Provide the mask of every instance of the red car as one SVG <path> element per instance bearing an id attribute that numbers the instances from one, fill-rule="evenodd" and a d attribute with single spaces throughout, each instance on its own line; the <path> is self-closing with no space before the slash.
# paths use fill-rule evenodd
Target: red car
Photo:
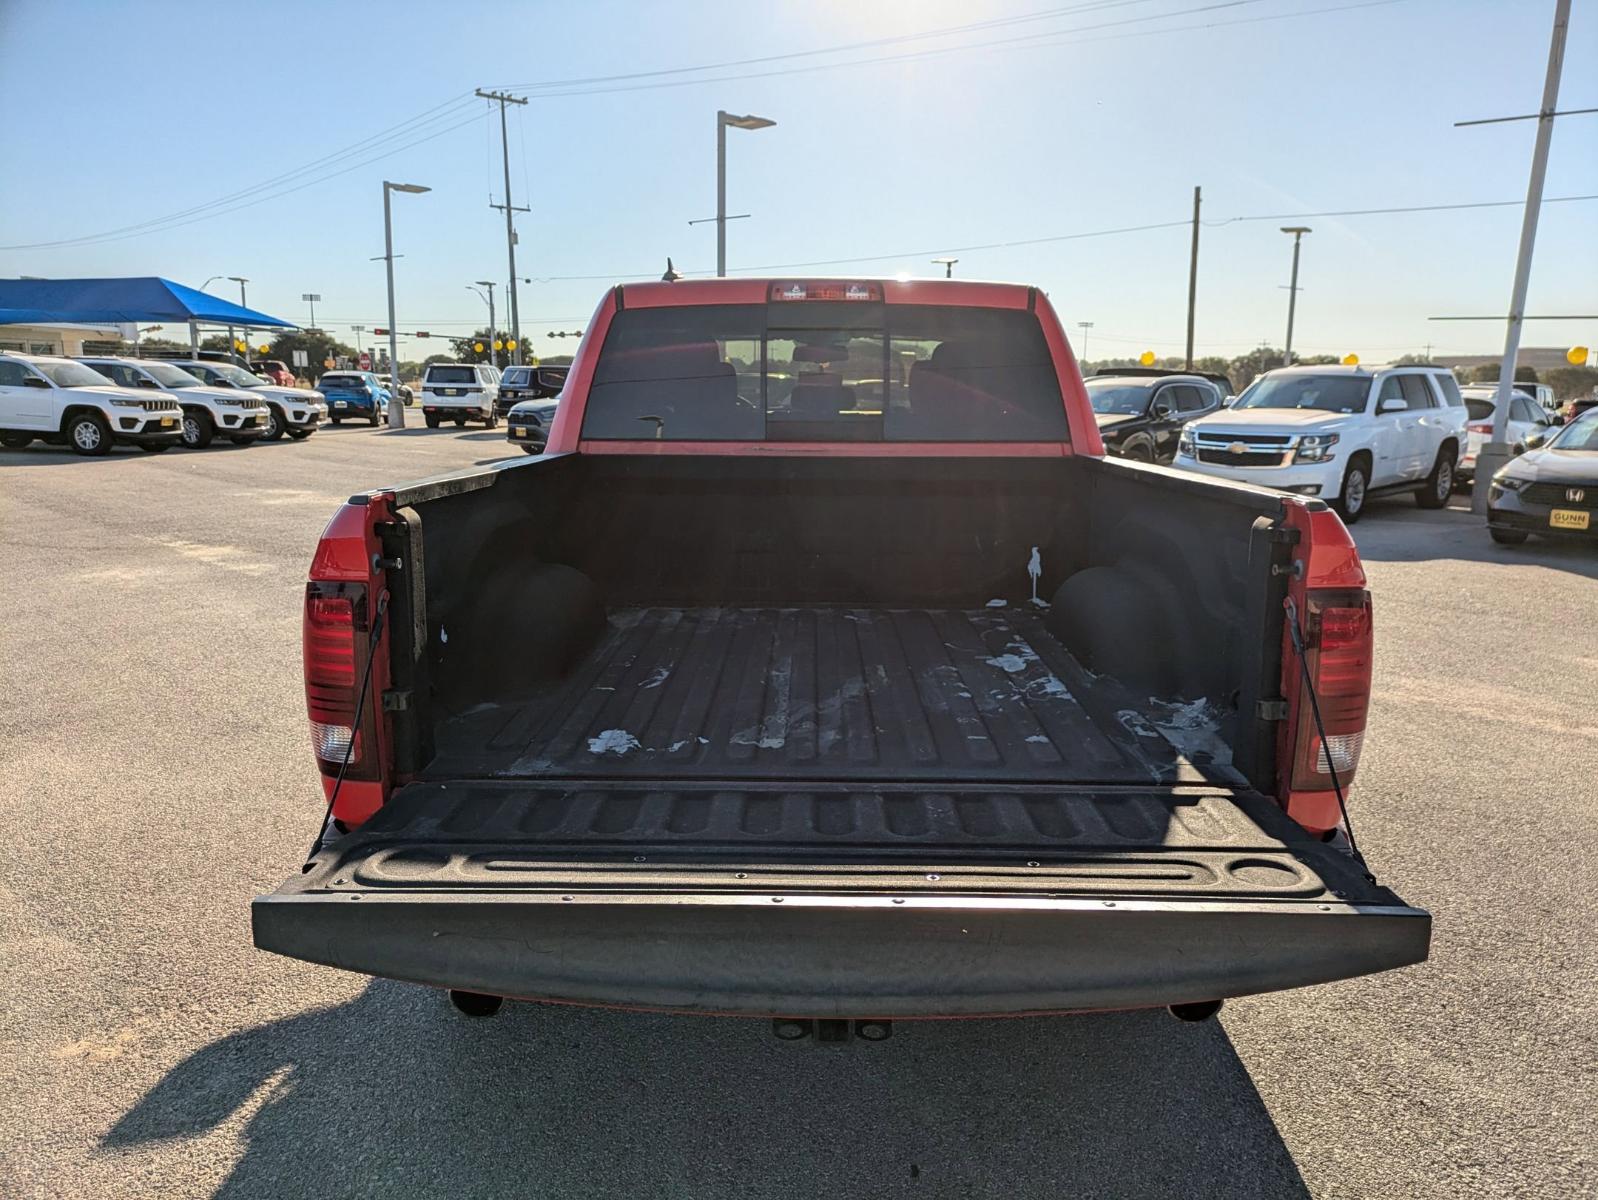
<path id="1" fill-rule="evenodd" d="M 1382 886 L 1355 851 L 1346 806 L 1365 738 L 1373 656 L 1372 600 L 1353 540 L 1325 502 L 1107 457 L 1076 362 L 1050 301 L 1036 287 L 956 281 L 715 279 L 618 285 L 605 293 L 572 366 L 542 454 L 356 495 L 334 515 L 316 549 L 302 603 L 305 692 L 325 819 L 314 854 L 251 909 L 255 945 L 290 957 L 447 989 L 463 1014 L 488 1016 L 507 998 L 771 1018 L 778 1037 L 883 1037 L 890 1019 L 1166 1007 L 1186 1021 L 1213 1017 L 1223 998 L 1354 977 L 1424 960 L 1431 917 Z"/>
<path id="2" fill-rule="evenodd" d="M 296 384 L 295 376 L 288 366 L 280 360 L 258 360 L 248 363 L 252 373 L 269 378 L 275 385 L 292 387 Z"/>

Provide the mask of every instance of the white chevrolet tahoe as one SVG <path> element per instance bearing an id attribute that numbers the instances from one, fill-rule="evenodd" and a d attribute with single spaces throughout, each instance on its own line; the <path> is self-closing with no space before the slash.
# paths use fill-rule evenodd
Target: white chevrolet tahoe
<path id="1" fill-rule="evenodd" d="M 91 368 L 70 359 L 0 352 L 0 446 L 21 450 L 37 438 L 54 445 L 64 444 L 82 456 L 106 455 L 115 444 L 133 444 L 150 453 L 162 452 L 178 442 L 180 435 L 180 405 L 171 392 L 125 389 Z"/>
<path id="2" fill-rule="evenodd" d="M 1412 490 L 1420 507 L 1437 508 L 1447 504 L 1466 445 L 1467 410 L 1450 369 L 1432 366 L 1392 367 L 1303 366 L 1274 370 L 1256 379 L 1231 407 L 1188 424 L 1181 433 L 1175 468 L 1322 498 L 1334 504 L 1348 524 L 1358 520 L 1370 495 Z"/>
<path id="3" fill-rule="evenodd" d="M 499 396 L 500 372 L 492 365 L 435 362 L 426 367 L 422 389 L 422 403 L 425 422 L 429 428 L 437 428 L 442 421 L 453 421 L 456 426 L 462 426 L 469 420 L 483 422 L 490 430 L 498 425 L 497 403 Z"/>
<path id="4" fill-rule="evenodd" d="M 232 363 L 201 360 L 179 360 L 176 365 L 196 376 L 209 386 L 227 389 L 242 389 L 249 399 L 265 408 L 263 440 L 274 441 L 285 435 L 297 440 L 310 436 L 328 416 L 327 404 L 320 391 L 275 384 Z"/>

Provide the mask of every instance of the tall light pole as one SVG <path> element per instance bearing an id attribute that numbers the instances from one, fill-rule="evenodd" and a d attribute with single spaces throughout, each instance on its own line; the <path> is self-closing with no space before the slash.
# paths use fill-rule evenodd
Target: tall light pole
<path id="1" fill-rule="evenodd" d="M 952 268 L 960 259 L 952 257 L 939 257 L 929 260 L 935 264 L 940 264 L 945 266 L 945 279 L 952 279 Z"/>
<path id="2" fill-rule="evenodd" d="M 477 285 L 488 288 L 486 298 L 482 292 L 477 293 L 480 297 L 485 299 L 488 306 L 490 319 L 488 344 L 490 355 L 490 362 L 497 368 L 497 353 L 493 349 L 493 343 L 497 335 L 495 308 L 493 296 L 493 289 L 495 285 L 493 281 L 476 281 Z M 469 290 L 477 290 L 471 285 L 467 285 Z"/>
<path id="3" fill-rule="evenodd" d="M 404 407 L 399 398 L 398 364 L 392 238 L 391 205 L 390 193 L 395 191 L 413 194 L 426 193 L 432 189 L 423 185 L 395 183 L 384 180 L 383 187 L 385 237 L 385 258 L 387 274 L 390 392 L 391 401 L 388 407 L 388 425 L 391 429 L 404 427 Z"/>
<path id="4" fill-rule="evenodd" d="M 1076 324 L 1083 331 L 1081 342 L 1081 353 L 1080 358 L 1085 361 L 1087 357 L 1088 331 L 1095 326 L 1093 321 L 1080 321 Z"/>
<path id="5" fill-rule="evenodd" d="M 1290 293 L 1286 338 L 1284 350 L 1284 366 L 1290 366 L 1292 362 L 1292 342 L 1296 303 L 1297 284 L 1300 258 L 1300 242 L 1303 235 L 1312 232 L 1310 227 L 1281 227 L 1281 232 L 1290 234 L 1294 236 L 1291 278 L 1289 287 Z"/>
<path id="6" fill-rule="evenodd" d="M 235 277 L 229 276 L 228 280 L 239 283 L 240 289 L 240 306 L 247 308 L 246 284 L 250 281 L 244 277 Z M 230 351 L 236 351 L 233 326 L 229 325 L 229 343 Z M 246 349 L 245 360 L 248 364 L 248 352 Z M 246 343 L 248 340 L 248 334 L 246 329 Z"/>
<path id="7" fill-rule="evenodd" d="M 1503 359 L 1501 363 L 1492 434 L 1488 444 L 1478 448 L 1477 478 L 1489 479 L 1508 461 L 1510 454 L 1507 424 L 1514 376 L 1522 332 L 1525 305 L 1561 76 L 1571 0 L 1557 0 L 1545 80 L 1512 290 Z M 1473 509 L 1485 513 L 1486 502 L 1473 496 Z M 1484 498 L 1488 489 L 1478 486 L 1473 491 Z"/>
<path id="8" fill-rule="evenodd" d="M 364 353 L 361 336 L 364 332 L 366 328 L 363 324 L 350 325 L 351 331 L 356 335 L 358 355 Z"/>
<path id="9" fill-rule="evenodd" d="M 310 324 L 309 328 L 314 330 L 316 326 L 314 315 L 314 303 L 321 299 L 320 294 L 312 293 L 303 293 L 302 300 L 308 302 L 310 306 Z"/>
<path id="10" fill-rule="evenodd" d="M 717 277 L 726 277 L 726 130 L 729 126 L 746 130 L 756 130 L 776 125 L 775 120 L 753 115 L 736 116 L 718 109 L 717 116 Z"/>

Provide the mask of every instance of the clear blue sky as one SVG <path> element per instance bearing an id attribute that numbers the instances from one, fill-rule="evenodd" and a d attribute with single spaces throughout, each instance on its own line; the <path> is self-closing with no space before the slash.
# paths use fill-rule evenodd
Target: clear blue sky
<path id="1" fill-rule="evenodd" d="M 0 0 L 0 245 L 79 238 L 193 209 L 325 158 L 327 163 L 238 202 L 309 183 L 277 198 L 144 236 L 55 248 L 0 250 L 0 276 L 164 275 L 196 286 L 213 274 L 249 276 L 251 305 L 305 323 L 302 292 L 319 292 L 318 323 L 346 337 L 348 324 L 385 325 L 380 182 L 385 178 L 431 185 L 431 195 L 395 197 L 401 328 L 461 333 L 487 316 L 465 283 L 506 276 L 501 199 L 498 127 L 481 100 L 444 108 L 476 87 L 507 86 L 534 99 L 510 115 L 511 171 L 519 214 L 522 329 L 535 352 L 559 352 L 543 333 L 582 325 L 608 279 L 659 276 L 668 253 L 685 272 L 714 269 L 714 226 L 686 224 L 714 212 L 714 111 L 772 116 L 775 129 L 729 133 L 729 211 L 754 214 L 728 226 L 731 268 L 887 256 L 778 274 L 934 274 L 933 252 L 1183 220 L 1201 183 L 1206 219 L 1523 198 L 1535 123 L 1453 129 L 1459 119 L 1536 111 L 1546 58 L 1553 0 L 1407 0 L 1327 12 L 1352 0 L 883 0 L 682 0 L 660 3 L 279 3 L 245 8 L 165 1 Z M 1505 311 L 1520 221 L 1519 206 L 1452 213 L 1307 218 L 1296 349 L 1381 359 L 1424 347 L 1471 353 L 1501 349 L 1502 324 L 1429 324 L 1427 316 Z M 1181 352 L 1189 232 L 1181 227 L 1007 248 L 957 250 L 959 276 L 1030 281 L 1046 288 L 1067 321 L 1093 320 L 1088 353 Z M 1203 228 L 1197 348 L 1229 356 L 1283 336 L 1290 245 L 1273 218 Z M 1598 313 L 1598 201 L 1545 207 L 1527 311 Z M 1558 122 L 1547 195 L 1598 194 L 1598 114 Z M 1575 0 L 1561 106 L 1598 106 L 1598 0 Z M 870 42 L 875 46 L 725 69 L 631 81 L 591 95 L 552 81 L 689 67 Z M 1598 321 L 1531 325 L 1528 345 L 1598 344 Z M 419 116 L 388 143 L 342 151 Z M 935 29 L 981 25 L 937 38 L 882 42 Z"/>

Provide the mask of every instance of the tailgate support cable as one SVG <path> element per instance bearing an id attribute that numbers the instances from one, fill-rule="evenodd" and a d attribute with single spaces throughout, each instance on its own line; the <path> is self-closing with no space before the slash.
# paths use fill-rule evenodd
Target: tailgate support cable
<path id="1" fill-rule="evenodd" d="M 383 633 L 385 615 L 388 607 L 389 595 L 386 589 L 379 597 L 371 630 L 369 634 L 367 659 L 358 692 L 350 740 L 347 745 L 316 836 L 307 855 L 307 865 L 313 859 L 320 849 L 341 786 L 352 756 L 354 743 L 364 719 L 365 705 L 379 641 Z"/>
<path id="2" fill-rule="evenodd" d="M 1290 639 L 1299 664 L 1302 681 L 1309 699 L 1312 713 L 1321 744 L 1321 754 L 1325 760 L 1337 801 L 1352 857 L 1365 868 L 1366 878 L 1374 884 L 1376 880 L 1358 849 L 1342 785 L 1332 759 L 1317 694 L 1307 664 L 1305 640 L 1296 605 L 1292 596 L 1288 595 L 1284 600 Z"/>

